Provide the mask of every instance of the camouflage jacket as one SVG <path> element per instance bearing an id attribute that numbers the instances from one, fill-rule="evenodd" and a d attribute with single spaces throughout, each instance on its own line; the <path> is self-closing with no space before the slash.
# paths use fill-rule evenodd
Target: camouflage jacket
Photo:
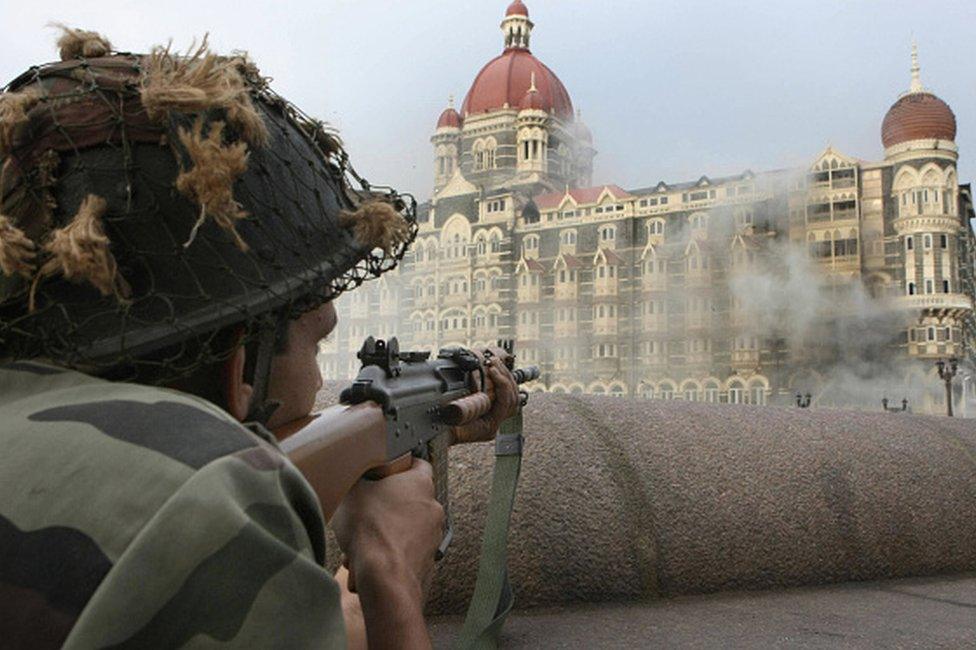
<path id="1" fill-rule="evenodd" d="M 182 393 L 131 384 L 111 383 L 57 368 L 30 363 L 0 364 L 0 604 L 0 644 L 4 647 L 130 648 L 235 646 L 258 647 L 345 647 L 338 585 L 324 569 L 324 525 L 314 491 L 271 442 L 260 439 L 215 406 Z"/>

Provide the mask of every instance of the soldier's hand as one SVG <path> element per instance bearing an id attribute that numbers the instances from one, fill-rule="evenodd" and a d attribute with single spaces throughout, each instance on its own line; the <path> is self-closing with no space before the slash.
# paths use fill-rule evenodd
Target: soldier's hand
<path id="1" fill-rule="evenodd" d="M 433 569 L 435 553 L 443 535 L 444 511 L 435 498 L 432 469 L 426 461 L 415 459 L 410 470 L 378 480 L 361 479 L 343 499 L 331 522 L 349 570 L 348 585 L 360 598 L 370 647 L 429 647 L 429 641 L 423 619 L 423 602 Z"/>
<path id="2" fill-rule="evenodd" d="M 486 414 L 471 423 L 452 429 L 454 443 L 489 441 L 493 439 L 497 433 L 501 422 L 517 413 L 520 398 L 516 382 L 506 362 L 511 357 L 501 349 L 492 349 L 493 355 L 485 363 L 485 391 L 492 400 L 491 408 Z"/>

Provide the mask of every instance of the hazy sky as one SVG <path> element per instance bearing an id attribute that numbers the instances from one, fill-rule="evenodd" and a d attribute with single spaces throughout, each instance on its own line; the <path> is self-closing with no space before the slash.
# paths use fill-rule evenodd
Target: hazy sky
<path id="1" fill-rule="evenodd" d="M 886 110 L 909 85 L 910 37 L 918 39 L 923 83 L 950 104 L 958 118 L 961 182 L 971 182 L 976 172 L 976 71 L 972 36 L 976 21 L 976 0 L 914 1 L 876 0 L 754 1 L 525 0 L 535 24 L 532 51 L 562 79 L 593 133 L 598 151 L 594 183 L 614 182 L 628 188 L 670 181 L 805 164 L 829 143 L 850 155 L 871 160 L 881 159 L 880 124 Z M 278 91 L 310 113 L 339 127 L 357 169 L 374 183 L 392 184 L 427 199 L 432 185 L 432 153 L 429 137 L 450 93 L 461 101 L 477 71 L 502 48 L 500 21 L 508 0 L 457 0 L 270 2 L 212 0 L 24 2 L 0 1 L 0 78 L 6 82 L 31 64 L 55 58 L 51 20 L 104 32 L 120 50 L 141 51 L 171 38 L 180 49 L 208 31 L 215 50 L 248 49 Z"/>

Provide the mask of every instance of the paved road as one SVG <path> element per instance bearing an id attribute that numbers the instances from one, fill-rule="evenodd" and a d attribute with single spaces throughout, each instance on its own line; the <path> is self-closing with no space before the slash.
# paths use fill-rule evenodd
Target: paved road
<path id="1" fill-rule="evenodd" d="M 976 648 L 976 573 L 956 576 L 845 584 L 779 591 L 729 593 L 636 603 L 591 605 L 540 609 L 514 614 L 506 624 L 502 649 L 529 648 L 819 648 Z M 432 634 L 437 648 L 449 648 L 461 625 L 458 617 L 443 617 L 432 621 Z"/>

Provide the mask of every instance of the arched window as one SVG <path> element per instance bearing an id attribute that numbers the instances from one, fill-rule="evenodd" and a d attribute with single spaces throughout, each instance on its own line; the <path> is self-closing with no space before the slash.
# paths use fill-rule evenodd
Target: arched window
<path id="1" fill-rule="evenodd" d="M 501 239 L 497 232 L 490 234 L 490 249 L 491 253 L 496 254 L 501 251 Z"/>
<path id="2" fill-rule="evenodd" d="M 486 169 L 485 162 L 486 164 L 485 148 L 485 144 L 483 140 L 476 140 L 473 146 L 472 150 L 474 161 L 474 171 L 480 171 Z"/>
<path id="3" fill-rule="evenodd" d="M 710 380 L 705 382 L 703 390 L 704 402 L 717 403 L 719 399 L 720 388 L 717 382 L 713 380 Z"/>
<path id="4" fill-rule="evenodd" d="M 730 382 L 728 392 L 728 402 L 731 404 L 741 404 L 745 402 L 745 393 L 744 388 L 741 382 L 737 380 Z"/>
<path id="5" fill-rule="evenodd" d="M 760 379 L 751 379 L 749 386 L 749 394 L 748 396 L 750 404 L 762 406 L 766 405 L 766 390 L 765 386 Z"/>
<path id="6" fill-rule="evenodd" d="M 660 399 L 669 400 L 673 399 L 675 389 L 674 384 L 668 381 L 664 381 L 659 384 L 658 390 L 658 394 Z"/>

